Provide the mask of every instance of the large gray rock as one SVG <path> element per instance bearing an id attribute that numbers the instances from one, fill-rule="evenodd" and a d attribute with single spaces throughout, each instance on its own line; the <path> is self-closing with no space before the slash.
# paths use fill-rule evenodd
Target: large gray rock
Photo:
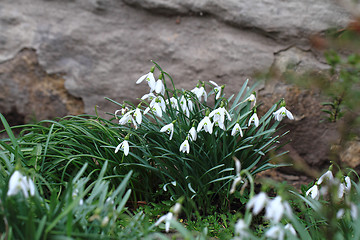
<path id="1" fill-rule="evenodd" d="M 178 88 L 192 89 L 199 80 L 212 80 L 225 85 L 229 95 L 239 89 L 245 79 L 259 72 L 267 72 L 271 68 L 286 69 L 289 62 L 300 62 L 297 67 L 303 69 L 327 69 L 325 65 L 311 52 L 307 40 L 310 34 L 322 32 L 333 27 L 345 26 L 349 20 L 349 14 L 336 4 L 336 0 L 291 0 L 287 1 L 263 0 L 246 1 L 230 0 L 219 1 L 215 0 L 122 0 L 3 0 L 0 7 L 0 61 L 2 65 L 18 57 L 22 49 L 27 48 L 36 53 L 39 64 L 39 70 L 53 76 L 60 74 L 65 81 L 65 88 L 70 100 L 70 95 L 76 99 L 82 99 L 83 103 L 75 103 L 73 107 L 88 113 L 94 113 L 94 108 L 97 104 L 102 112 L 112 112 L 117 108 L 103 98 L 108 96 L 119 102 L 126 100 L 134 101 L 148 91 L 146 84 L 136 86 L 135 81 L 152 67 L 151 59 L 157 62 L 172 75 Z M 2 67 L 0 81 L 2 88 L 9 88 L 14 80 L 13 75 L 5 73 L 12 68 Z M 21 105 L 15 96 L 7 96 L 9 103 L 0 102 L 0 111 L 13 108 L 5 104 Z M 310 156 L 305 160 L 314 163 L 327 157 L 325 152 L 320 156 Z M 18 113 L 27 116 L 30 110 L 36 112 L 36 103 L 23 110 Z M 37 116 L 39 119 L 61 113 L 54 108 L 54 114 Z M 63 108 L 65 112 L 70 101 L 63 100 Z M 295 113 L 298 106 L 295 100 L 291 108 Z M 277 89 L 287 89 L 286 85 L 280 84 Z M 314 117 L 310 122 L 317 122 Z M 296 130 L 292 136 L 296 137 Z"/>

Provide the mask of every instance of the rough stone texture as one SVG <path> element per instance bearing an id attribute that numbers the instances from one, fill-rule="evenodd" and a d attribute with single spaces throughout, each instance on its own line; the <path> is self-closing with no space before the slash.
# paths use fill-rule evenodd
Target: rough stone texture
<path id="1" fill-rule="evenodd" d="M 215 0 L 79 0 L 6 0 L 1 2 L 0 13 L 0 84 L 10 89 L 6 98 L 9 102 L 0 106 L 0 111 L 14 111 L 28 119 L 34 111 L 51 112 L 47 115 L 38 115 L 42 118 L 50 118 L 68 113 L 83 111 L 93 114 L 95 105 L 99 106 L 100 111 L 114 112 L 116 106 L 106 101 L 103 97 L 109 97 L 119 102 L 125 100 L 134 101 L 148 90 L 146 84 L 136 87 L 135 82 L 138 77 L 148 71 L 152 65 L 149 60 L 157 61 L 162 68 L 171 74 L 179 88 L 191 88 L 200 80 L 211 80 L 227 85 L 226 90 L 230 94 L 239 89 L 243 81 L 257 73 L 277 69 L 281 72 L 289 68 L 299 70 L 325 70 L 326 66 L 311 49 L 307 40 L 310 34 L 320 33 L 331 27 L 346 26 L 350 16 L 347 11 L 337 5 L 335 0 L 289 0 L 285 1 L 263 0 L 246 1 L 230 0 L 219 1 Z M 260 95 L 266 103 L 278 97 L 286 97 L 290 108 L 300 120 L 290 125 L 292 132 L 290 138 L 297 140 L 292 146 L 308 163 L 317 164 L 327 157 L 328 133 L 332 126 L 322 125 L 318 132 L 314 131 L 319 125 L 319 106 L 313 104 L 319 96 L 302 91 L 293 95 L 292 87 L 280 82 L 266 84 Z M 43 88 L 41 93 L 47 98 L 34 99 L 41 95 L 36 93 L 36 83 L 42 85 L 42 79 L 53 79 L 49 82 L 59 81 L 60 93 L 55 91 L 51 94 Z M 24 79 L 17 77 L 23 70 L 21 60 L 24 54 L 30 54 L 36 69 L 22 75 Z M 316 151 L 308 148 L 308 139 L 316 139 L 321 147 Z M 24 80 L 27 75 L 35 76 Z M 34 73 L 41 71 L 40 77 Z M 84 105 L 78 101 L 73 99 L 81 99 Z M 32 69 L 31 64 L 24 68 Z M 61 79 L 65 79 L 64 88 Z M 51 102 L 51 96 L 57 100 Z M 37 55 L 40 66 L 35 59 Z M 77 103 L 69 104 L 73 100 Z M 69 105 L 75 108 L 70 110 Z"/>

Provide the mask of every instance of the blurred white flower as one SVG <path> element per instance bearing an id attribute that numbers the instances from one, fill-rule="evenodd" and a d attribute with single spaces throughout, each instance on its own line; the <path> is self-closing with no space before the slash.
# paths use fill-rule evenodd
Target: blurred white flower
<path id="1" fill-rule="evenodd" d="M 284 234 L 283 228 L 278 225 L 275 225 L 270 228 L 270 229 L 266 231 L 265 236 L 269 238 L 281 240 L 283 240 L 285 235 Z"/>
<path id="2" fill-rule="evenodd" d="M 79 190 L 76 188 L 75 188 L 72 193 L 72 198 L 76 198 L 78 196 Z M 80 206 L 83 205 L 84 202 L 82 198 L 81 200 L 80 198 L 79 203 Z"/>
<path id="3" fill-rule="evenodd" d="M 298 236 L 297 235 L 296 231 L 292 225 L 292 224 L 289 223 L 285 225 L 284 229 L 289 230 L 294 236 Z"/>
<path id="4" fill-rule="evenodd" d="M 317 183 L 319 186 L 322 182 L 327 181 L 332 182 L 334 178 L 332 172 L 329 170 L 326 172 L 318 179 Z"/>
<path id="5" fill-rule="evenodd" d="M 120 112 L 121 112 L 121 115 L 123 115 L 130 109 L 126 106 L 124 107 L 120 110 L 116 110 L 114 114 L 116 119 L 117 119 L 117 113 Z"/>
<path id="6" fill-rule="evenodd" d="M 195 128 L 196 127 L 192 127 L 189 131 L 188 135 L 190 140 L 192 141 L 196 141 L 197 137 L 197 132 Z"/>
<path id="7" fill-rule="evenodd" d="M 237 123 L 236 123 L 233 128 L 231 134 L 233 136 L 234 136 L 238 133 L 240 133 L 240 136 L 243 137 L 243 133 L 239 124 Z"/>
<path id="8" fill-rule="evenodd" d="M 34 196 L 35 194 L 35 185 L 31 178 L 24 176 L 17 170 L 11 175 L 9 182 L 8 193 L 7 191 L 7 196 L 11 196 L 15 195 L 19 192 L 22 191 L 25 198 L 29 198 L 29 192 L 31 196 Z"/>
<path id="9" fill-rule="evenodd" d="M 319 191 L 318 186 L 316 183 L 314 186 L 309 189 L 306 193 L 306 197 L 307 196 L 310 194 L 312 195 L 310 195 L 312 199 L 319 200 L 320 195 Z"/>
<path id="10" fill-rule="evenodd" d="M 259 119 L 256 112 L 250 117 L 248 124 L 249 127 L 253 121 L 254 123 L 254 124 L 257 128 L 259 125 Z"/>
<path id="11" fill-rule="evenodd" d="M 170 136 L 169 140 L 171 140 L 173 136 L 174 130 L 174 126 L 173 122 L 164 126 L 160 129 L 160 132 L 167 132 L 165 133 L 170 134 Z"/>
<path id="12" fill-rule="evenodd" d="M 202 99 L 203 96 L 204 98 L 205 103 L 207 100 L 207 94 L 203 86 L 200 87 L 196 87 L 190 91 L 195 94 L 199 100 L 200 102 Z"/>
<path id="13" fill-rule="evenodd" d="M 348 194 L 350 192 L 351 188 L 351 180 L 349 176 L 346 176 L 344 179 L 344 184 L 345 190 Z"/>
<path id="14" fill-rule="evenodd" d="M 350 214 L 353 219 L 354 220 L 358 218 L 358 210 L 357 206 L 353 203 L 351 203 L 350 206 Z"/>
<path id="15" fill-rule="evenodd" d="M 268 200 L 268 199 L 267 195 L 263 192 L 260 192 L 260 193 L 251 198 L 246 205 L 247 208 L 249 209 L 253 208 L 253 212 L 255 216 L 256 215 L 260 213 L 261 211 L 265 206 Z"/>
<path id="16" fill-rule="evenodd" d="M 210 134 L 212 134 L 213 130 L 213 124 L 208 116 L 205 116 L 199 123 L 197 128 L 197 132 L 199 132 L 203 129 Z"/>
<path id="17" fill-rule="evenodd" d="M 183 152 L 189 154 L 190 150 L 190 146 L 188 140 L 186 139 L 181 145 L 179 149 L 180 152 Z"/>
<path id="18" fill-rule="evenodd" d="M 286 116 L 291 120 L 295 119 L 294 118 L 291 112 L 289 111 L 283 106 L 284 107 L 282 107 L 275 112 L 273 114 L 276 120 L 279 121 L 280 121 Z"/>
<path id="19" fill-rule="evenodd" d="M 171 108 L 178 110 L 179 110 L 178 101 L 175 97 L 171 97 L 170 99 L 166 99 L 166 104 L 170 104 Z"/>
<path id="20" fill-rule="evenodd" d="M 278 223 L 281 219 L 283 215 L 285 210 L 283 204 L 282 205 L 282 200 L 280 196 L 276 196 L 275 198 L 267 202 L 265 218 L 272 221 L 273 222 Z"/>
<path id="21" fill-rule="evenodd" d="M 236 178 L 234 180 L 230 190 L 230 194 L 233 194 L 235 191 L 236 190 L 236 186 L 240 183 L 242 179 L 240 174 L 241 168 L 241 164 L 239 160 L 235 158 L 235 164 Z"/>
<path id="22" fill-rule="evenodd" d="M 243 219 L 239 219 L 235 225 L 235 233 L 236 239 L 240 240 L 241 239 L 246 239 L 250 236 L 248 231 L 249 226 L 248 225 Z"/>
<path id="23" fill-rule="evenodd" d="M 339 219 L 343 217 L 345 213 L 345 210 L 342 208 L 338 210 L 336 214 L 336 218 Z"/>
<path id="24" fill-rule="evenodd" d="M 140 98 L 143 100 L 148 99 L 151 101 L 156 97 L 153 93 L 149 93 L 144 95 Z"/>
<path id="25" fill-rule="evenodd" d="M 155 224 L 155 226 L 158 226 L 160 223 L 165 222 L 165 231 L 168 232 L 169 232 L 170 228 L 170 224 L 171 220 L 176 220 L 176 218 L 175 218 L 173 213 L 171 212 L 170 212 L 165 215 L 164 215 L 158 219 L 158 220 Z"/>
<path id="26" fill-rule="evenodd" d="M 129 144 L 127 140 L 125 140 L 122 142 L 116 147 L 115 152 L 116 153 L 121 149 L 124 153 L 124 154 L 126 157 L 129 153 Z"/>
<path id="27" fill-rule="evenodd" d="M 340 183 L 338 187 L 337 196 L 339 199 L 343 197 L 345 189 L 345 185 L 342 183 Z"/>
<path id="28" fill-rule="evenodd" d="M 142 117 L 141 110 L 138 108 L 136 108 L 133 115 L 135 118 L 136 122 L 140 125 L 142 121 Z"/>

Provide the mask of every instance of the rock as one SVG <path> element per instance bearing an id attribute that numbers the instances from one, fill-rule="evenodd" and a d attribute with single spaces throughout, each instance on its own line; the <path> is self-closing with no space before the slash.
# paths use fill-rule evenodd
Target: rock
<path id="1" fill-rule="evenodd" d="M 103 98 L 108 97 L 120 102 L 126 100 L 134 102 L 148 91 L 146 84 L 136 86 L 135 81 L 152 67 L 150 60 L 156 61 L 166 71 L 171 74 L 178 88 L 192 89 L 199 80 L 207 81 L 211 80 L 226 85 L 227 96 L 238 91 L 245 79 L 250 78 L 257 73 L 266 73 L 277 68 L 279 72 L 277 76 L 282 76 L 282 71 L 291 69 L 320 70 L 326 69 L 322 59 L 313 53 L 307 40 L 310 34 L 322 32 L 333 27 L 345 27 L 350 17 L 348 12 L 337 5 L 335 0 L 272 1 L 268 0 L 243 1 L 231 0 L 218 1 L 214 0 L 201 0 L 197 1 L 183 0 L 65 0 L 36 0 L 30 1 L 6 0 L 1 2 L 0 15 L 0 85 L 9 90 L 1 99 L 0 112 L 16 113 L 28 121 L 34 113 L 38 119 L 50 118 L 83 111 L 93 114 L 95 106 L 99 106 L 99 112 L 114 112 L 118 107 Z M 304 91 L 294 95 L 292 87 L 278 81 L 272 88 L 266 83 L 266 89 L 258 95 L 268 104 L 276 98 L 286 96 L 294 114 L 300 118 L 301 125 L 289 125 L 295 136 L 305 140 L 297 139 L 293 148 L 309 162 L 316 164 L 321 160 L 326 159 L 327 151 L 314 153 L 307 149 L 311 144 L 307 140 L 313 140 L 332 126 L 322 126 L 320 132 L 312 130 L 318 129 L 319 108 L 316 104 L 319 97 Z M 327 144 L 328 139 L 318 139 L 318 144 L 322 146 Z M 305 132 L 298 126 L 307 127 Z M 300 117 L 306 113 L 305 119 Z"/>

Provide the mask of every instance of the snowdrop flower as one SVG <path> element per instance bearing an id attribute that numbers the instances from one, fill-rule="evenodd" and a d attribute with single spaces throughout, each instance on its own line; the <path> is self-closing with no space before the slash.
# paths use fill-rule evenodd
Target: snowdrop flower
<path id="1" fill-rule="evenodd" d="M 151 101 L 149 105 L 151 106 L 149 107 L 155 107 L 153 106 L 157 104 L 161 107 L 162 111 L 166 112 L 165 111 L 166 109 L 166 104 L 163 98 L 159 96 L 157 97 L 156 97 Z"/>
<path id="2" fill-rule="evenodd" d="M 350 206 L 350 214 L 351 216 L 354 220 L 358 218 L 358 210 L 357 206 L 353 203 L 351 203 Z"/>
<path id="3" fill-rule="evenodd" d="M 166 99 L 166 104 L 170 104 L 171 108 L 178 110 L 179 110 L 178 101 L 175 97 L 171 97 L 170 99 Z"/>
<path id="4" fill-rule="evenodd" d="M 165 91 L 165 87 L 162 80 L 160 79 L 159 78 L 156 82 L 155 88 L 155 92 L 159 94 L 160 93 L 162 95 L 164 95 Z"/>
<path id="5" fill-rule="evenodd" d="M 237 123 L 236 123 L 233 128 L 231 134 L 233 136 L 234 136 L 238 133 L 240 133 L 240 136 L 243 137 L 243 133 L 239 124 Z"/>
<path id="6" fill-rule="evenodd" d="M 265 234 L 266 237 L 274 239 L 283 240 L 284 238 L 284 232 L 282 228 L 278 225 L 274 225 L 276 226 L 273 226 L 268 230 L 267 231 Z"/>
<path id="7" fill-rule="evenodd" d="M 239 219 L 235 225 L 235 234 L 237 237 L 236 239 L 245 239 L 249 237 L 250 236 L 248 232 L 248 228 L 249 228 L 248 224 L 242 219 Z"/>
<path id="8" fill-rule="evenodd" d="M 174 130 L 174 124 L 173 124 L 176 120 L 171 123 L 164 126 L 160 129 L 160 132 L 167 132 L 165 133 L 170 134 L 170 136 L 169 140 L 171 140 L 173 136 Z"/>
<path id="9" fill-rule="evenodd" d="M 296 233 L 296 231 L 292 225 L 292 224 L 289 223 L 285 225 L 284 229 L 289 230 L 294 236 L 298 235 Z"/>
<path id="10" fill-rule="evenodd" d="M 119 124 L 122 125 L 124 125 L 128 123 L 130 124 L 133 123 L 136 130 L 137 128 L 137 123 L 134 119 L 132 115 L 132 112 L 133 114 L 135 110 L 133 110 L 128 112 L 119 120 Z M 141 114 L 140 112 L 140 116 L 141 118 Z M 139 117 L 138 118 L 139 120 Z M 141 124 L 141 121 L 140 122 Z"/>
<path id="11" fill-rule="evenodd" d="M 345 190 L 348 194 L 350 192 L 351 188 L 351 180 L 349 176 L 346 176 L 344 179 L 344 184 Z"/>
<path id="12" fill-rule="evenodd" d="M 196 87 L 190 91 L 195 94 L 199 100 L 200 102 L 202 98 L 203 96 L 204 98 L 205 103 L 207 100 L 207 94 L 205 90 L 204 86 L 202 86 L 199 88 L 198 86 Z"/>
<path id="13" fill-rule="evenodd" d="M 212 134 L 213 130 L 213 124 L 208 116 L 205 116 L 199 123 L 197 128 L 197 132 L 199 132 L 203 129 L 210 134 Z"/>
<path id="14" fill-rule="evenodd" d="M 144 95 L 140 98 L 143 100 L 148 99 L 151 101 L 156 97 L 153 93 L 149 93 Z"/>
<path id="15" fill-rule="evenodd" d="M 182 110 L 188 118 L 190 115 L 190 111 L 194 110 L 193 109 L 193 105 L 192 101 L 187 100 L 187 98 L 183 95 L 180 100 L 180 106 Z"/>
<path id="16" fill-rule="evenodd" d="M 345 185 L 342 183 L 340 183 L 338 187 L 337 195 L 339 199 L 343 197 L 345 189 Z"/>
<path id="17" fill-rule="evenodd" d="M 160 223 L 165 222 L 165 231 L 168 232 L 169 232 L 170 228 L 170 221 L 172 220 L 176 220 L 176 218 L 175 218 L 173 213 L 171 212 L 170 212 L 165 215 L 159 218 L 157 222 L 156 221 L 155 226 L 158 226 Z"/>
<path id="18" fill-rule="evenodd" d="M 316 183 L 314 186 L 309 189 L 306 193 L 306 197 L 307 196 L 310 194 L 312 195 L 310 195 L 312 199 L 319 200 L 320 195 L 319 191 L 318 186 Z"/>
<path id="19" fill-rule="evenodd" d="M 230 122 L 231 120 L 231 118 L 229 114 L 225 108 L 223 106 L 212 111 L 209 115 L 209 117 L 213 117 L 213 123 L 218 123 L 220 128 L 224 130 L 225 130 L 225 124 L 224 126 L 225 117 L 225 115 Z"/>
<path id="20" fill-rule="evenodd" d="M 151 109 L 151 112 L 155 114 L 156 116 L 161 117 L 162 117 L 162 110 L 161 106 L 157 103 L 155 104 L 151 107 L 147 107 L 144 111 L 144 115 L 148 113 Z"/>
<path id="21" fill-rule="evenodd" d="M 76 188 L 75 188 L 72 193 L 72 198 L 76 198 L 78 196 L 79 190 Z M 81 200 L 80 198 L 79 203 L 80 206 L 83 205 L 84 202 L 82 198 Z"/>
<path id="22" fill-rule="evenodd" d="M 268 202 L 266 207 L 266 211 L 265 218 L 266 218 L 276 223 L 278 223 L 281 219 L 285 209 L 282 203 L 282 200 L 280 196 L 278 196 Z"/>
<path id="23" fill-rule="evenodd" d="M 117 113 L 121 111 L 121 115 L 123 115 L 128 112 L 129 108 L 126 106 L 124 107 L 120 110 L 116 110 L 114 114 L 116 119 L 117 119 Z"/>
<path id="24" fill-rule="evenodd" d="M 249 127 L 253 121 L 256 128 L 257 127 L 259 126 L 259 119 L 256 113 L 256 111 L 254 111 L 254 113 L 250 118 L 248 124 Z"/>
<path id="25" fill-rule="evenodd" d="M 29 192 L 31 196 L 34 196 L 35 194 L 35 185 L 31 178 L 24 176 L 17 170 L 11 175 L 9 182 L 8 193 L 7 191 L 7 196 L 11 196 L 15 195 L 19 192 L 22 191 L 23 194 L 25 198 L 29 198 Z"/>
<path id="26" fill-rule="evenodd" d="M 133 115 L 135 118 L 136 122 L 140 125 L 142 121 L 142 116 L 140 108 L 136 108 Z"/>
<path id="27" fill-rule="evenodd" d="M 294 120 L 294 118 L 291 112 L 286 109 L 285 106 L 283 106 L 275 112 L 273 114 L 276 120 L 279 121 L 281 121 L 286 115 L 290 120 Z"/>
<path id="28" fill-rule="evenodd" d="M 254 102 L 254 105 L 256 105 L 256 95 L 254 91 L 250 96 L 243 101 L 244 102 L 249 101 L 250 102 Z"/>
<path id="29" fill-rule="evenodd" d="M 246 206 L 249 209 L 253 208 L 253 212 L 255 216 L 256 215 L 260 213 L 261 211 L 265 206 L 268 200 L 268 199 L 267 195 L 263 192 L 260 192 L 260 193 L 251 198 L 248 202 Z"/>
<path id="30" fill-rule="evenodd" d="M 195 141 L 197 138 L 197 132 L 194 126 L 189 130 L 189 131 L 188 135 L 190 140 L 193 141 Z"/>
<path id="31" fill-rule="evenodd" d="M 153 73 L 153 72 L 150 71 L 150 72 L 141 76 L 136 82 L 136 84 L 140 84 L 142 81 L 146 79 L 146 80 L 148 84 L 151 89 L 150 92 L 151 92 L 155 89 L 156 83 Z"/>
<path id="32" fill-rule="evenodd" d="M 345 211 L 342 207 L 341 210 L 340 208 L 336 214 L 336 218 L 338 219 L 342 218 L 345 213 Z"/>
<path id="33" fill-rule="evenodd" d="M 125 136 L 125 140 L 118 145 L 115 150 L 115 154 L 116 153 L 121 149 L 124 153 L 124 154 L 126 157 L 129 153 L 129 144 L 127 140 L 126 141 L 127 136 L 126 138 Z"/>
<path id="34" fill-rule="evenodd" d="M 236 190 L 236 186 L 240 183 L 242 179 L 240 174 L 241 168 L 241 164 L 239 160 L 235 158 L 235 164 L 236 178 L 234 180 L 230 190 L 230 194 L 233 194 L 235 191 Z"/>
<path id="35" fill-rule="evenodd" d="M 179 149 L 180 152 L 183 152 L 189 154 L 190 150 L 190 146 L 188 140 L 186 139 L 181 145 Z"/>
<path id="36" fill-rule="evenodd" d="M 317 184 L 320 185 L 323 181 L 327 181 L 332 182 L 334 178 L 331 170 L 329 170 L 326 172 L 318 179 Z"/>
<path id="37" fill-rule="evenodd" d="M 216 100 L 217 100 L 221 97 L 222 87 L 218 85 L 218 84 L 213 81 L 210 80 L 209 82 L 214 85 L 214 91 L 216 94 Z"/>

